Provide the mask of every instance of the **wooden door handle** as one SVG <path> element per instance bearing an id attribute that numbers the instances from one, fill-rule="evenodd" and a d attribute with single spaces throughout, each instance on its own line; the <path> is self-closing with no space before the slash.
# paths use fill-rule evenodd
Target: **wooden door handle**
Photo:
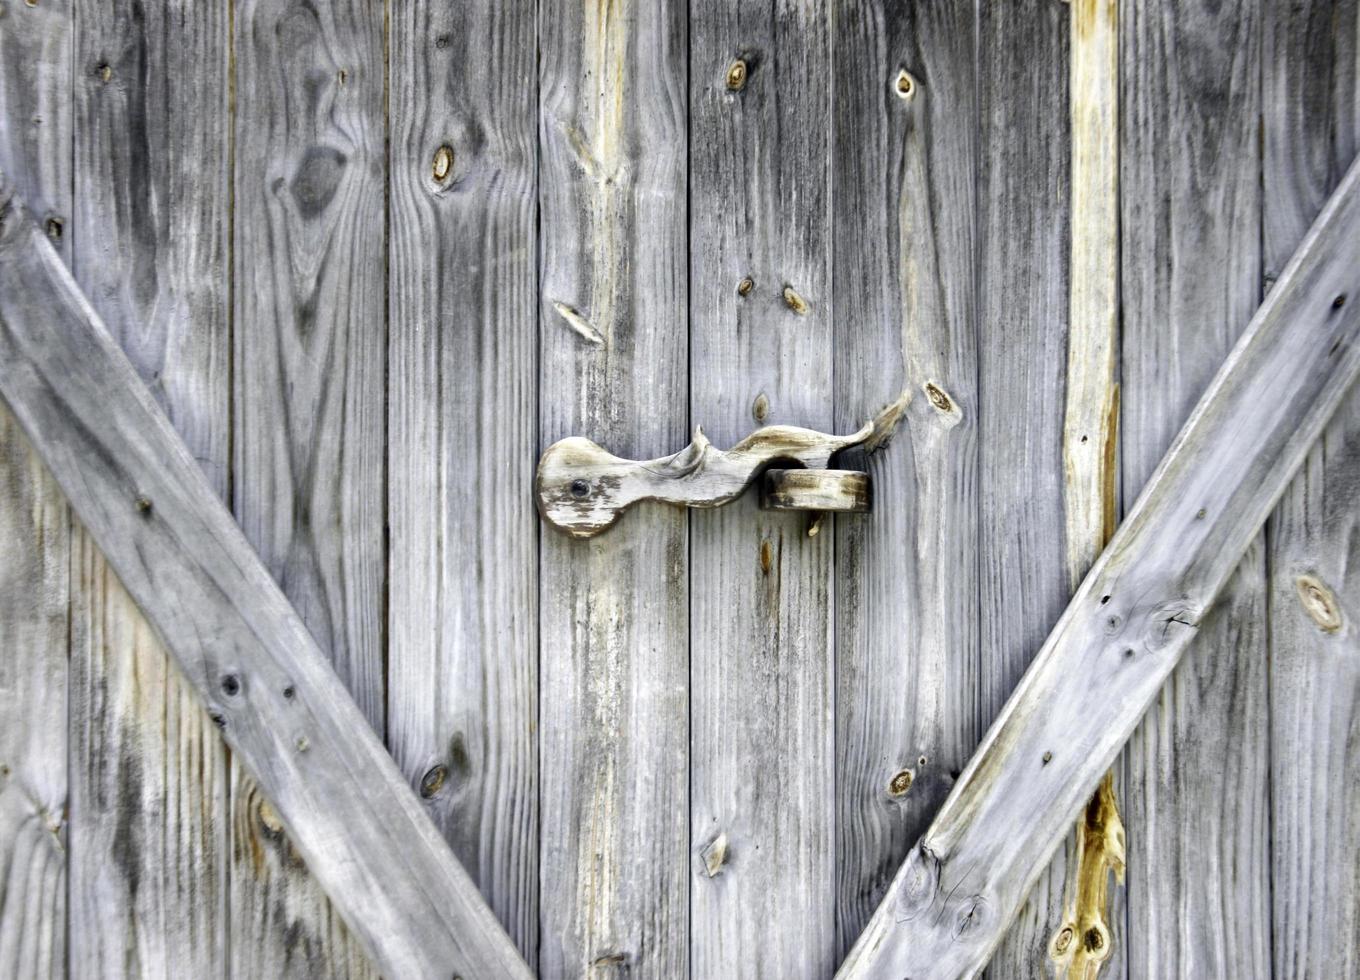
<path id="1" fill-rule="evenodd" d="M 699 508 L 714 508 L 739 497 L 765 468 L 778 463 L 780 468 L 768 470 L 764 505 L 773 509 L 867 511 L 869 507 L 868 474 L 856 471 L 836 471 L 824 469 L 835 452 L 865 443 L 876 431 L 873 420 L 851 435 L 838 436 L 798 427 L 779 425 L 760 428 L 727 451 L 715 449 L 699 427 L 689 445 L 673 455 L 646 461 L 627 460 L 613 455 L 584 437 L 569 437 L 551 445 L 539 461 L 536 480 L 536 497 L 540 515 L 550 525 L 576 538 L 588 538 L 609 528 L 628 507 L 642 500 L 656 500 Z"/>

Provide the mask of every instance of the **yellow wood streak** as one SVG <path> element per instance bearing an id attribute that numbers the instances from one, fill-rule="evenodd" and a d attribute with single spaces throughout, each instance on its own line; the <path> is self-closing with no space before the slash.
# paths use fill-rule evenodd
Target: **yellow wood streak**
<path id="1" fill-rule="evenodd" d="M 1064 423 L 1066 557 L 1070 583 L 1074 591 L 1113 533 L 1118 521 L 1117 485 L 1119 389 L 1114 377 L 1118 338 L 1118 53 L 1117 4 L 1112 0 L 1078 0 L 1072 5 L 1070 87 L 1072 192 L 1067 399 Z M 1094 979 L 1110 956 L 1114 944 L 1109 922 L 1110 874 L 1122 881 L 1124 868 L 1124 836 L 1111 773 L 1107 773 L 1078 823 L 1065 891 L 1065 919 L 1052 938 L 1050 949 L 1059 977 Z"/>
<path id="2" fill-rule="evenodd" d="M 1125 834 L 1114 791 L 1113 776 L 1111 772 L 1106 774 L 1077 825 L 1077 869 L 1074 887 L 1070 889 L 1067 919 L 1053 938 L 1051 952 L 1059 976 L 1089 980 L 1097 976 L 1112 951 L 1113 943 L 1107 913 L 1109 901 L 1109 878 L 1112 873 L 1118 881 L 1123 881 L 1125 854 Z"/>

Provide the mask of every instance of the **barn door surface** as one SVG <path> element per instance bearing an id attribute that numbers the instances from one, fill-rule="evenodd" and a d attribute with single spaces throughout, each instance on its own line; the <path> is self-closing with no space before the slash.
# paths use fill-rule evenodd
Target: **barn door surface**
<path id="1" fill-rule="evenodd" d="M 465 0 L 0 0 L 0 164 L 332 665 L 525 961 L 542 977 L 831 977 L 1096 557 L 1358 149 L 1357 0 L 1182 2 L 1091 0 Z M 1339 411 L 1160 698 L 994 953 L 989 976 L 1347 977 L 1360 969 L 1356 738 L 1360 669 L 1347 617 L 1360 611 L 1355 532 L 1360 396 Z M 0 412 L 0 976 L 361 977 L 377 972 L 291 843 L 287 830 L 71 510 L 7 410 Z M 837 461 L 871 477 L 873 512 L 829 518 L 760 509 L 753 493 L 712 511 L 645 503 L 588 541 L 553 532 L 535 513 L 534 465 L 557 439 L 583 435 L 627 460 L 674 454 L 702 430 L 720 449 L 774 423 L 847 434 L 874 417 L 875 436 Z"/>

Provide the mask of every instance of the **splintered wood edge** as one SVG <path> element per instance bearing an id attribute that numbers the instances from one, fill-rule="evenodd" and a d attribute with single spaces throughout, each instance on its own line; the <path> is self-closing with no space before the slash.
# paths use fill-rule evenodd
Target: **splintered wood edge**
<path id="1" fill-rule="evenodd" d="M 761 480 L 761 505 L 763 509 L 780 510 L 861 513 L 869 512 L 871 508 L 871 483 L 867 473 L 859 471 L 819 469 L 770 469 L 765 471 Z"/>

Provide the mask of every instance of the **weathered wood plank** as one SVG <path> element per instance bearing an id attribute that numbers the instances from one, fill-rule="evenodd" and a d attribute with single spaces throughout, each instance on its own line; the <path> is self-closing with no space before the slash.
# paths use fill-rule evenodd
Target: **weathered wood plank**
<path id="1" fill-rule="evenodd" d="M 1082 805 L 1158 693 L 1326 422 L 1360 373 L 1360 304 L 1346 301 L 1360 290 L 1360 164 L 1355 163 L 1190 417 L 1135 506 L 1081 587 L 931 827 L 911 855 L 839 975 L 966 976 L 980 968 Z"/>
<path id="2" fill-rule="evenodd" d="M 68 783 L 67 695 L 68 690 L 70 522 L 67 504 L 7 408 L 0 404 L 0 652 L 0 826 L 0 977 L 60 978 L 68 975 L 67 933 Z M 69 2 L 55 0 L 40 5 L 6 4 L 0 17 L 0 171 L 11 173 L 15 187 L 31 201 L 40 219 L 52 221 L 53 245 L 69 255 L 73 110 L 69 88 L 75 22 Z"/>
<path id="3" fill-rule="evenodd" d="M 1071 595 L 1065 547 L 1063 438 L 1069 301 L 1071 185 L 1069 84 L 1070 6 L 1053 0 L 979 4 L 978 332 L 979 492 L 978 570 L 979 608 L 978 716 L 970 751 L 1005 703 Z M 1062 852 L 1034 888 L 994 957 L 992 974 L 1003 980 L 1051 973 L 1048 942 L 1060 917 L 1066 854 Z"/>
<path id="4" fill-rule="evenodd" d="M 233 509 L 243 530 L 376 730 L 383 731 L 385 699 L 383 670 L 385 265 L 384 8 L 373 0 L 354 0 L 312 7 L 279 0 L 247 0 L 235 8 L 234 237 Z M 263 976 L 345 975 L 362 963 L 336 926 L 322 894 L 252 802 L 263 800 L 232 771 L 232 828 L 247 835 L 232 843 L 232 942 L 239 972 Z"/>
<path id="5" fill-rule="evenodd" d="M 1117 527 L 1119 516 L 1118 455 L 1119 410 L 1118 361 L 1119 333 L 1119 117 L 1118 0 L 1079 0 L 1070 7 L 1069 111 L 1071 123 L 1071 232 L 1068 348 L 1063 431 L 1065 546 L 1070 587 L 1074 592 Z M 1049 950 L 1060 977 L 1090 980 L 1103 973 L 1108 979 L 1126 974 L 1127 962 L 1123 923 L 1124 832 L 1119 803 L 1122 772 L 1109 772 L 1082 812 L 1066 849 L 1063 913 L 1061 922 L 1051 924 Z"/>
<path id="6" fill-rule="evenodd" d="M 980 406 L 977 394 L 975 192 L 977 166 L 975 6 L 970 0 L 908 5 L 872 0 L 834 6 L 832 205 L 836 422 L 842 430 L 904 396 L 898 434 L 878 433 L 865 460 L 878 502 L 871 516 L 836 522 L 836 958 L 857 938 L 912 843 L 924 832 L 977 741 L 977 436 Z"/>
<path id="7" fill-rule="evenodd" d="M 1124 417 L 1121 468 L 1125 492 L 1137 494 L 1249 319 L 1261 296 L 1260 76 L 1261 0 L 1230 4 L 1197 0 L 1174 4 L 1125 4 L 1121 25 L 1122 123 L 1122 409 Z M 1194 650 L 1164 690 L 1125 754 L 1128 928 L 1130 970 L 1136 976 L 1266 976 L 1269 972 L 1269 882 L 1266 591 L 1264 552 L 1259 540 L 1248 549 L 1238 573 L 1200 629 Z"/>
<path id="8" fill-rule="evenodd" d="M 380 967 L 388 976 L 526 976 L 530 974 L 303 624 L 215 494 L 200 468 L 42 236 L 7 192 L 0 195 L 0 389 L 93 538 L 204 701 L 238 760 L 254 775 L 273 806 L 253 803 L 262 827 L 278 840 L 286 834 Z"/>
<path id="9" fill-rule="evenodd" d="M 691 800 L 691 961 L 693 976 L 812 977 L 828 974 L 835 962 L 834 727 L 832 625 L 834 527 L 810 538 L 808 515 L 759 510 L 753 494 L 721 509 L 691 514 Z M 816 0 L 700 0 L 691 4 L 690 171 L 691 414 L 717 444 L 729 445 L 765 421 L 830 431 L 833 416 L 832 283 L 830 273 L 830 4 Z"/>
<path id="10" fill-rule="evenodd" d="M 137 6 L 77 0 L 75 169 L 73 273 L 221 498 L 228 493 L 230 360 L 227 230 L 228 120 L 228 14 L 225 2 Z M 73 976 L 225 977 L 227 968 L 226 849 L 226 754 L 207 714 L 88 535 L 77 524 L 72 565 L 70 958 Z"/>
<path id="11" fill-rule="evenodd" d="M 538 531 L 532 496 L 533 464 L 537 454 L 536 191 L 537 80 L 535 7 L 487 0 L 452 5 L 422 1 L 390 6 L 390 202 L 388 472 L 390 551 L 387 742 L 400 767 L 523 955 L 534 964 L 538 942 L 538 822 L 536 741 L 538 650 Z"/>
<path id="12" fill-rule="evenodd" d="M 1268 528 L 1271 768 L 1272 898 L 1272 959 L 1276 977 L 1324 978 L 1360 975 L 1360 833 L 1353 816 L 1360 811 L 1360 636 L 1356 624 L 1360 609 L 1360 388 L 1348 396 L 1283 498 Z M 1360 5 L 1354 0 L 1311 0 L 1297 4 L 1265 4 L 1263 119 L 1263 246 L 1267 283 L 1278 272 L 1360 146 Z"/>
<path id="13" fill-rule="evenodd" d="M 687 515 L 682 509 L 644 504 L 608 535 L 588 542 L 543 532 L 540 551 L 541 971 L 544 976 L 608 976 L 621 969 L 631 976 L 665 978 L 687 976 L 688 624 Z M 583 435 L 629 458 L 645 459 L 672 451 L 687 439 L 686 124 L 686 8 L 683 3 L 616 0 L 595 4 L 550 0 L 541 5 L 540 140 L 541 245 L 539 434 L 543 448 L 566 436 Z"/>

